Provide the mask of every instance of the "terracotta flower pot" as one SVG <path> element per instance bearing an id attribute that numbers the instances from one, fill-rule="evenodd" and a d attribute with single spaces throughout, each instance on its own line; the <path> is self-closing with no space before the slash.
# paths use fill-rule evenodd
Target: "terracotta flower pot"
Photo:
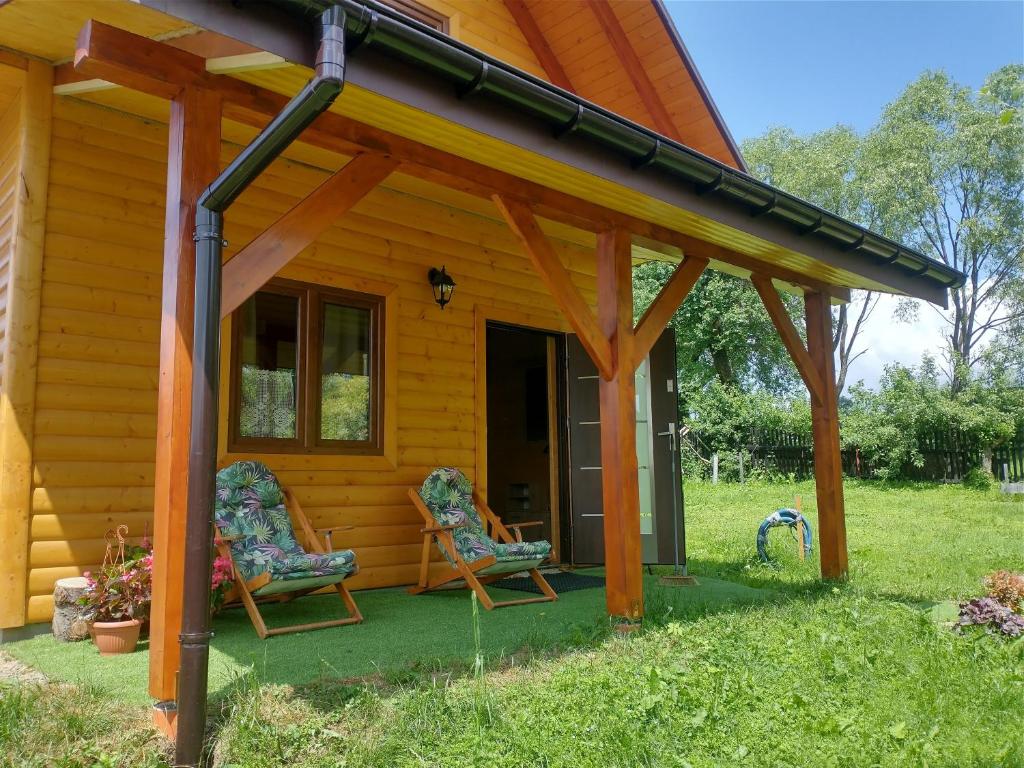
<path id="1" fill-rule="evenodd" d="M 134 652 L 138 641 L 141 627 L 141 621 L 136 619 L 117 622 L 94 622 L 90 627 L 90 634 L 101 656 L 106 656 Z"/>

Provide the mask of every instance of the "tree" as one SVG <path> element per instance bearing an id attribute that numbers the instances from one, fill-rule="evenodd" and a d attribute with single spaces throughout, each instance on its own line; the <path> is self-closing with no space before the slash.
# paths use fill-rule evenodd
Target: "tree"
<path id="1" fill-rule="evenodd" d="M 949 323 L 948 346 L 949 377 L 954 393 L 966 387 L 986 340 L 1013 323 L 1022 311 L 1019 285 L 1024 276 L 1024 109 L 1024 65 L 1009 65 L 988 76 L 984 87 L 976 94 L 954 82 L 943 72 L 926 72 L 889 106 L 866 140 L 863 170 L 866 196 L 884 215 L 885 226 L 906 242 L 967 275 L 966 285 L 951 291 L 952 308 L 942 316 Z"/>
<path id="2" fill-rule="evenodd" d="M 752 173 L 769 183 L 816 204 L 838 215 L 858 222 L 872 229 L 879 229 L 883 218 L 866 194 L 861 167 L 865 141 L 850 127 L 836 126 L 808 136 L 798 136 L 788 128 L 774 128 L 761 137 L 743 143 L 743 153 Z M 837 378 L 837 392 L 842 395 L 851 364 L 868 350 L 858 343 L 864 326 L 877 305 L 878 296 L 870 292 L 854 292 L 853 301 L 834 309 L 833 349 L 838 359 Z"/>
<path id="3" fill-rule="evenodd" d="M 802 386 L 796 371 L 757 294 L 749 282 L 730 275 L 708 270 L 700 279 L 668 325 L 675 330 L 677 345 L 677 363 L 682 393 L 699 391 L 715 380 L 726 386 L 766 392 L 776 395 L 789 394 Z M 673 265 L 657 262 L 649 262 L 635 267 L 633 277 L 635 313 L 638 317 L 651 302 L 673 271 Z M 797 297 L 783 295 L 783 300 L 794 315 L 800 311 Z"/>

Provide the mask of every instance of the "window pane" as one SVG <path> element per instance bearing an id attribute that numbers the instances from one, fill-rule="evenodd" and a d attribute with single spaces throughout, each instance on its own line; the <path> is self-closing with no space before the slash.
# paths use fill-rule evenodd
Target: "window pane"
<path id="1" fill-rule="evenodd" d="M 240 382 L 239 435 L 244 438 L 277 438 L 292 439 L 296 437 L 299 301 L 298 297 L 259 291 L 245 303 L 241 312 L 242 324 L 240 359 L 241 363 Z"/>
<path id="2" fill-rule="evenodd" d="M 371 422 L 370 372 L 371 368 L 371 313 L 369 309 L 324 303 L 322 320 L 321 383 L 320 439 L 327 440 L 365 441 L 370 440 Z"/>

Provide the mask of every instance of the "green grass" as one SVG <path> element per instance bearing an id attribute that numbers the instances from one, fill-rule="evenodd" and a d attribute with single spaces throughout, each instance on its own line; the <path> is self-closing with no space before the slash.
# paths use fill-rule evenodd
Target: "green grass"
<path id="1" fill-rule="evenodd" d="M 1024 504 L 994 494 L 937 486 L 889 486 L 849 483 L 846 490 L 852 579 L 844 584 L 822 584 L 816 577 L 816 559 L 801 563 L 787 531 L 774 530 L 771 545 L 780 567 L 763 567 L 753 556 L 755 528 L 767 513 L 800 495 L 817 533 L 811 484 L 687 487 L 690 567 L 702 580 L 701 591 L 648 587 L 646 628 L 632 636 L 616 637 L 600 617 L 601 592 L 568 593 L 559 603 L 482 613 L 480 625 L 485 673 L 473 675 L 474 647 L 466 593 L 409 599 L 392 591 L 358 595 L 368 619 L 366 625 L 262 643 L 244 642 L 244 616 L 222 621 L 215 647 L 223 668 L 210 736 L 213 763 L 245 766 L 720 766 L 1024 766 L 1024 645 L 979 634 L 960 636 L 932 619 L 934 604 L 981 593 L 980 576 L 999 567 L 1024 570 Z M 142 654 L 115 662 L 93 676 L 100 686 L 27 689 L 0 692 L 0 763 L 72 766 L 158 764 L 164 754 L 138 720 L 140 708 L 128 703 L 134 686 L 114 684 L 141 676 Z M 74 679 L 97 667 L 84 644 L 53 649 L 36 640 L 13 646 L 14 654 Z M 371 615 L 400 607 L 408 614 L 408 634 L 371 628 Z M 376 670 L 381 673 L 367 682 L 338 680 Z M 432 652 L 417 658 L 414 649 L 425 644 Z"/>

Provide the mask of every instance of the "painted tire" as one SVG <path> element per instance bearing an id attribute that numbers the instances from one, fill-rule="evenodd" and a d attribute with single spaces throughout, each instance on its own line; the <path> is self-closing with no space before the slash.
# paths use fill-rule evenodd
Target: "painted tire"
<path id="1" fill-rule="evenodd" d="M 803 544 L 805 555 L 810 554 L 813 547 L 813 538 L 810 523 L 797 510 L 789 508 L 782 508 L 769 515 L 761 524 L 758 529 L 756 543 L 758 556 L 762 562 L 767 563 L 771 562 L 766 550 L 768 532 L 771 528 L 785 525 L 791 528 L 795 528 L 798 521 L 803 520 Z"/>

